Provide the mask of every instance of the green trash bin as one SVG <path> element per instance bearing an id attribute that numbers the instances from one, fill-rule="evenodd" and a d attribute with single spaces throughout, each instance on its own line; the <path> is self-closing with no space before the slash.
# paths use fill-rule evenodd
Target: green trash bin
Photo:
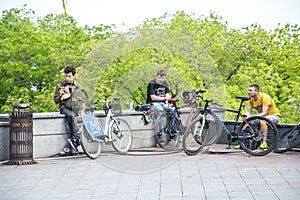
<path id="1" fill-rule="evenodd" d="M 30 105 L 21 103 L 22 104 L 14 104 L 13 109 L 9 116 L 10 136 L 10 160 L 6 164 L 15 165 L 23 165 L 36 164 L 33 158 L 33 119 L 32 121 L 33 115 L 33 111 L 30 110 Z"/>

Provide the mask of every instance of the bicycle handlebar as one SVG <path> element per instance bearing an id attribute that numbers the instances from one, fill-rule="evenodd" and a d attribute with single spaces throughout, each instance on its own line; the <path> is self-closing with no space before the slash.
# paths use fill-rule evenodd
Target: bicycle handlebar
<path id="1" fill-rule="evenodd" d="M 107 100 L 103 100 L 99 99 L 94 103 L 96 104 L 102 102 L 106 102 L 106 105 L 109 109 L 109 106 L 110 108 L 109 103 L 113 101 L 118 101 L 121 99 L 119 98 L 114 98 Z"/>
<path id="2" fill-rule="evenodd" d="M 200 93 L 204 93 L 207 91 L 205 90 L 191 90 L 191 92 L 194 96 L 198 97 L 203 101 L 206 103 L 211 103 L 212 105 L 216 105 L 220 107 L 222 107 L 222 104 L 220 104 L 217 102 L 213 101 L 213 99 L 206 99 L 202 96 L 198 94 Z"/>

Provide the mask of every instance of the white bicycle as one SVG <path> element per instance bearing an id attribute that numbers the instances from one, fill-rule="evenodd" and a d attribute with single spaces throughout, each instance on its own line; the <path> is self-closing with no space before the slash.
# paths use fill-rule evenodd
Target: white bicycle
<path id="1" fill-rule="evenodd" d="M 101 144 L 111 145 L 118 153 L 124 154 L 128 152 L 131 147 L 132 143 L 132 134 L 131 129 L 128 123 L 124 120 L 118 117 L 122 114 L 122 112 L 119 98 L 114 98 L 111 100 L 98 100 L 91 105 L 84 111 L 79 111 L 79 117 L 76 117 L 76 121 L 79 128 L 81 145 L 83 150 L 88 157 L 92 159 L 95 159 L 99 157 L 101 153 Z M 105 102 L 103 108 L 106 114 L 105 126 L 104 129 L 98 119 L 94 116 L 95 107 L 93 104 L 96 104 L 100 102 Z"/>

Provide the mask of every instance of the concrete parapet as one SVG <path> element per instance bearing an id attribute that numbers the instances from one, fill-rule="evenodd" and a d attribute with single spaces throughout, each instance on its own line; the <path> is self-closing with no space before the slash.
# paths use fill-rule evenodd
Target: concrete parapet
<path id="1" fill-rule="evenodd" d="M 67 145 L 68 131 L 65 116 L 57 112 L 49 112 L 45 113 L 33 113 L 33 157 L 38 158 L 49 157 L 57 154 Z M 155 146 L 155 140 L 153 136 L 151 124 L 144 125 L 141 113 L 123 110 L 122 118 L 128 122 L 132 130 L 133 138 L 132 148 L 143 148 Z M 0 161 L 4 161 L 9 159 L 9 144 L 10 140 L 9 131 L 9 114 L 0 114 Z M 104 124 L 105 116 L 104 111 L 96 111 L 95 116 L 100 120 L 101 124 Z M 293 125 L 279 124 L 278 127 L 280 133 L 282 133 L 294 126 Z M 181 116 L 183 124 L 185 123 L 190 109 L 183 109 Z M 223 132 L 217 143 L 227 143 L 227 137 Z M 222 121 L 224 118 L 224 111 L 215 111 Z M 230 129 L 233 125 L 233 121 L 225 121 L 225 125 Z M 219 127 L 215 126 L 215 122 L 209 127 L 216 131 L 222 130 Z M 102 151 L 108 151 L 112 150 L 112 147 L 103 145 Z"/>
<path id="2" fill-rule="evenodd" d="M 8 160 L 9 158 L 9 143 L 10 139 L 9 134 L 9 122 L 0 122 L 0 161 L 4 160 Z"/>

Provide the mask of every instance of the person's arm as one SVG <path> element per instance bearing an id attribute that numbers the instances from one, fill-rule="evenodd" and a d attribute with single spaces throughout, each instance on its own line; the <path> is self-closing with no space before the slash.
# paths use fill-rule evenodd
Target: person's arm
<path id="1" fill-rule="evenodd" d="M 246 112 L 245 113 L 246 116 L 249 117 L 252 115 L 252 107 L 250 104 L 247 108 Z"/>
<path id="2" fill-rule="evenodd" d="M 61 101 L 60 86 L 58 85 L 57 84 L 54 96 L 54 102 L 57 104 L 61 102 Z"/>
<path id="3" fill-rule="evenodd" d="M 166 97 L 167 99 L 171 99 L 172 98 L 170 94 L 168 93 L 167 92 Z"/>
<path id="4" fill-rule="evenodd" d="M 262 113 L 259 113 L 258 116 L 260 116 L 264 117 L 268 115 L 269 106 L 263 106 L 262 109 Z"/>
<path id="5" fill-rule="evenodd" d="M 166 102 L 168 98 L 167 99 L 167 95 L 166 97 L 161 97 L 154 94 L 152 95 L 150 95 L 152 101 L 165 101 Z"/>

